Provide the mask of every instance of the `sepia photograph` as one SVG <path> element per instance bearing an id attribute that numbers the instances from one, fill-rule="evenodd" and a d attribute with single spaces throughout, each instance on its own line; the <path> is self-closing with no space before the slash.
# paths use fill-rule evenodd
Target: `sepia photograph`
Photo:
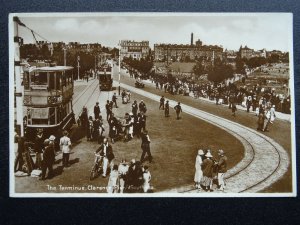
<path id="1" fill-rule="evenodd" d="M 289 13 L 106 13 L 19 13 L 9 14 L 9 124 L 10 146 L 9 155 L 10 169 L 9 179 L 10 197 L 228 197 L 296 197 L 296 163 L 293 46 L 293 15 Z"/>

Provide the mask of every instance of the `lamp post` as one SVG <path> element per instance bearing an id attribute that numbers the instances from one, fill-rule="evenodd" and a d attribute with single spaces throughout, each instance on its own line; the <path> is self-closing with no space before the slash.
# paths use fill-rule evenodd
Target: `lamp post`
<path id="1" fill-rule="evenodd" d="M 78 56 L 77 59 L 78 65 L 77 63 L 78 72 L 77 76 L 77 80 L 79 80 L 79 75 L 80 61 L 80 56 Z"/>
<path id="2" fill-rule="evenodd" d="M 66 66 L 66 47 L 63 48 L 64 54 L 64 66 Z"/>

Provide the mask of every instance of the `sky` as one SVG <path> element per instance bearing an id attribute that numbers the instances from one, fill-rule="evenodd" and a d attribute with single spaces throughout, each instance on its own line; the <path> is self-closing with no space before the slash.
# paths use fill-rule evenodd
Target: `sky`
<path id="1" fill-rule="evenodd" d="M 192 13 L 176 14 L 172 13 L 164 14 L 130 14 L 118 13 L 110 14 L 106 13 L 96 14 L 69 14 L 18 14 L 20 20 L 28 27 L 38 33 L 50 42 L 56 42 L 61 41 L 65 42 L 76 41 L 82 43 L 98 43 L 108 47 L 117 47 L 119 40 L 136 40 L 134 41 L 148 40 L 152 49 L 155 43 L 189 44 L 191 39 L 191 33 L 194 33 L 194 42 L 199 39 L 206 45 L 221 45 L 225 49 L 238 50 L 241 45 L 246 45 L 251 48 L 258 50 L 260 49 L 288 51 L 291 49 L 292 22 L 292 18 L 291 14 L 278 13 L 242 14 L 198 14 Z M 19 36 L 24 37 L 24 43 L 33 43 L 34 41 L 32 34 L 27 28 L 19 27 Z M 35 36 L 39 40 L 44 40 L 37 36 Z"/>

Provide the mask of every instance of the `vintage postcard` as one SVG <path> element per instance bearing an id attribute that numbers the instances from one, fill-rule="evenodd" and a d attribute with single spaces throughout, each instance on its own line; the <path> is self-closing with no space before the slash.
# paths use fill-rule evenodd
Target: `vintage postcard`
<path id="1" fill-rule="evenodd" d="M 293 15 L 289 13 L 18 13 L 9 15 L 10 115 L 10 197 L 269 197 L 274 196 L 289 197 L 296 196 L 295 125 L 293 55 Z"/>

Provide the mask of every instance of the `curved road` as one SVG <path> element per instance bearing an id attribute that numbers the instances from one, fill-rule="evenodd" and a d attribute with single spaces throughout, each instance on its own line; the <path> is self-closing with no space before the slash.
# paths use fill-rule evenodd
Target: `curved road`
<path id="1" fill-rule="evenodd" d="M 245 156 L 243 160 L 226 173 L 226 192 L 232 193 L 249 192 L 257 192 L 262 190 L 271 185 L 285 174 L 288 169 L 290 162 L 289 156 L 284 148 L 272 139 L 261 133 L 240 124 L 206 112 L 189 106 L 182 103 L 183 112 L 187 113 L 198 118 L 206 121 L 225 130 L 233 135 L 242 142 L 245 148 Z M 156 101 L 160 101 L 160 96 L 141 90 L 125 84 L 121 83 L 121 87 Z M 171 190 L 167 190 L 167 192 L 195 192 L 196 190 L 191 185 Z M 169 99 L 170 107 L 175 107 L 176 102 Z M 119 85 L 116 81 L 115 86 Z"/>

